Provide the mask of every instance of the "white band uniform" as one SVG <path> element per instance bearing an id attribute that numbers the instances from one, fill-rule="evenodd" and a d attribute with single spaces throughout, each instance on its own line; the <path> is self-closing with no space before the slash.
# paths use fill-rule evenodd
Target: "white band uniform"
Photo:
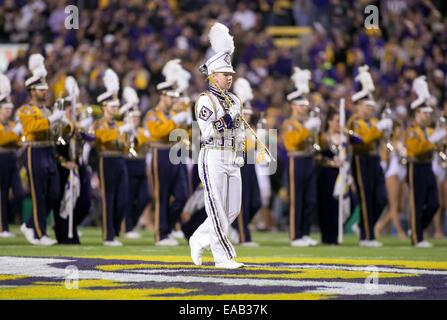
<path id="1" fill-rule="evenodd" d="M 241 196 L 242 186 L 240 168 L 233 163 L 236 153 L 235 148 L 210 148 L 205 145 L 199 152 L 199 176 L 204 187 L 205 208 L 207 213 L 207 219 L 200 225 L 191 238 L 204 249 L 211 249 L 216 264 L 233 259 L 236 255 L 234 248 L 228 238 L 229 227 L 239 214 L 242 200 Z M 222 135 L 214 128 L 213 122 L 221 118 L 225 113 L 224 108 L 211 92 L 200 96 L 196 104 L 196 111 L 198 122 L 201 132 L 201 139 L 203 144 L 207 141 L 221 141 L 224 136 L 226 140 L 234 140 L 234 144 L 243 143 L 245 138 L 243 123 L 235 124 L 235 129 L 225 129 Z M 241 102 L 236 96 L 231 95 L 234 102 L 229 113 L 237 115 L 233 119 L 241 115 Z"/>

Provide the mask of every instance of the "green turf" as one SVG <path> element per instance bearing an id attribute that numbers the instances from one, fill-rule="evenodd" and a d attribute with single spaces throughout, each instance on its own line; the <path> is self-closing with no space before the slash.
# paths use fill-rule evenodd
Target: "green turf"
<path id="1" fill-rule="evenodd" d="M 434 248 L 413 248 L 410 244 L 410 239 L 404 240 L 393 237 L 382 237 L 378 239 L 385 245 L 380 248 L 366 248 L 358 246 L 358 239 L 353 235 L 345 235 L 343 244 L 339 246 L 332 246 L 320 244 L 314 247 L 300 248 L 291 247 L 287 232 L 252 232 L 253 241 L 260 243 L 260 247 L 246 247 L 236 246 L 236 251 L 239 257 L 268 257 L 339 258 L 372 259 L 409 260 L 438 261 L 447 261 L 447 240 L 426 239 L 434 244 Z M 119 240 L 125 244 L 121 247 L 106 247 L 102 245 L 101 230 L 97 227 L 86 227 L 80 228 L 83 234 L 81 241 L 82 245 L 56 245 L 49 247 L 34 246 L 28 243 L 20 231 L 18 226 L 11 226 L 11 232 L 16 234 L 17 238 L 0 238 L 0 256 L 81 256 L 104 255 L 153 256 L 159 255 L 189 256 L 189 249 L 186 240 L 180 240 L 180 246 L 174 247 L 155 247 L 153 233 L 141 229 L 142 239 L 126 239 L 121 236 Z M 313 234 L 312 238 L 319 240 L 319 234 Z M 210 251 L 206 251 L 204 256 L 211 256 Z M 49 236 L 55 238 L 51 229 Z"/>

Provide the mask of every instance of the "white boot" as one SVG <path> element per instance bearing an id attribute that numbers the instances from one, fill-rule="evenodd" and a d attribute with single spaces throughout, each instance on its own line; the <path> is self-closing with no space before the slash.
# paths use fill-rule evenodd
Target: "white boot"
<path id="1" fill-rule="evenodd" d="M 169 237 L 155 243 L 156 246 L 175 246 L 179 245 L 178 241 L 172 238 L 169 238 Z"/>
<path id="2" fill-rule="evenodd" d="M 34 230 L 31 228 L 27 228 L 25 223 L 23 223 L 20 228 L 21 231 L 24 235 L 28 242 L 34 245 L 38 245 L 39 243 L 39 239 L 36 239 L 34 236 Z"/>
<path id="3" fill-rule="evenodd" d="M 189 239 L 189 243 L 191 250 L 191 257 L 195 265 L 202 265 L 202 256 L 204 248 L 201 247 L 199 243 L 195 240 L 196 239 L 192 237 Z"/>
<path id="4" fill-rule="evenodd" d="M 235 269 L 244 267 L 244 264 L 242 263 L 237 262 L 232 259 L 230 260 L 226 260 L 223 262 L 217 263 L 215 264 L 216 268 L 231 269 Z"/>

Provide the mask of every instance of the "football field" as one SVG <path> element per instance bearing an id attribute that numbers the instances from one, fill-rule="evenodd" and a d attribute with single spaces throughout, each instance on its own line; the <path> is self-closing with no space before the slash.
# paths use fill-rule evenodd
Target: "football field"
<path id="1" fill-rule="evenodd" d="M 259 243 L 259 247 L 246 247 L 236 246 L 237 260 L 246 264 L 246 268 L 233 270 L 215 269 L 210 251 L 205 251 L 202 266 L 195 266 L 190 259 L 187 240 L 180 240 L 181 245 L 176 247 L 155 247 L 153 233 L 142 231 L 142 239 L 119 239 L 125 244 L 121 247 L 106 247 L 102 245 L 100 228 L 91 227 L 80 228 L 83 234 L 81 239 L 82 245 L 57 245 L 49 247 L 39 247 L 28 244 L 16 225 L 11 229 L 18 237 L 9 239 L 0 239 L 0 299 L 91 300 L 138 300 L 142 299 L 159 300 L 305 300 L 331 299 L 366 300 L 372 299 L 385 300 L 393 299 L 404 300 L 447 299 L 447 240 L 426 239 L 434 244 L 434 248 L 413 248 L 407 240 L 390 237 L 381 237 L 384 246 L 380 248 L 362 248 L 358 246 L 358 239 L 353 235 L 345 235 L 343 244 L 339 246 L 318 245 L 314 247 L 296 248 L 290 246 L 287 232 L 253 232 L 253 240 Z M 313 239 L 319 239 L 319 234 L 312 234 Z"/>

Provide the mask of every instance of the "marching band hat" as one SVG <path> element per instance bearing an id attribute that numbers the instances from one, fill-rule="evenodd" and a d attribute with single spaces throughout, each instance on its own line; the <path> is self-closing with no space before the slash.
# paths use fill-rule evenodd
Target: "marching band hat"
<path id="1" fill-rule="evenodd" d="M 47 71 L 44 64 L 45 58 L 40 54 L 32 54 L 29 58 L 28 67 L 32 74 L 32 76 L 25 81 L 25 85 L 28 89 L 43 90 L 48 90 L 48 85 L 46 82 Z"/>

